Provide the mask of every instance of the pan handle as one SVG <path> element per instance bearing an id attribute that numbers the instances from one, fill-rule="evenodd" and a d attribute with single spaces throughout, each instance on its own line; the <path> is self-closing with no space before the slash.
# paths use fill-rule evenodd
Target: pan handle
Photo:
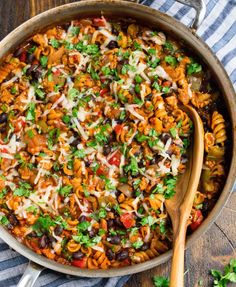
<path id="1" fill-rule="evenodd" d="M 33 287 L 33 286 L 41 272 L 43 271 L 44 267 L 41 266 L 31 261 L 29 261 L 28 265 L 24 273 L 21 278 L 21 279 L 17 285 L 17 287 Z"/>
<path id="2" fill-rule="evenodd" d="M 203 1 L 205 0 L 175 0 L 181 3 L 189 6 L 195 9 L 196 13 L 195 19 L 194 20 L 191 26 L 191 27 L 193 30 L 197 30 L 201 24 L 205 17 L 206 13 L 206 3 Z"/>

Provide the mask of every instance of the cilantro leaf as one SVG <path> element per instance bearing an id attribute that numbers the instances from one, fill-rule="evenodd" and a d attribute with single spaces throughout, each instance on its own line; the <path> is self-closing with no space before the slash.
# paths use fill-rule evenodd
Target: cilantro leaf
<path id="1" fill-rule="evenodd" d="M 31 185 L 25 182 L 20 182 L 19 185 L 19 187 L 14 190 L 13 195 L 18 196 L 22 196 L 29 197 L 32 190 L 32 189 Z"/>
<path id="2" fill-rule="evenodd" d="M 35 120 L 35 103 L 30 103 L 28 107 L 28 109 L 26 115 L 26 120 L 33 121 Z"/>
<path id="3" fill-rule="evenodd" d="M 191 74 L 197 73 L 202 71 L 202 66 L 199 64 L 195 62 L 193 62 L 188 65 L 187 66 L 187 74 L 189 75 L 193 75 Z"/>
<path id="4" fill-rule="evenodd" d="M 1 225 L 5 225 L 5 226 L 9 224 L 9 222 L 8 218 L 4 215 L 0 215 L 0 223 Z"/>
<path id="5" fill-rule="evenodd" d="M 46 56 L 41 56 L 40 59 L 40 63 L 44 69 L 45 67 L 46 69 L 48 61 L 48 57 Z"/>
<path id="6" fill-rule="evenodd" d="M 165 58 L 165 62 L 169 64 L 174 67 L 177 65 L 177 61 L 175 57 L 171 56 L 166 56 Z"/>
<path id="7" fill-rule="evenodd" d="M 65 197 L 67 197 L 70 193 L 73 187 L 70 185 L 65 185 L 67 186 L 60 187 L 57 191 L 59 194 Z"/>
<path id="8" fill-rule="evenodd" d="M 160 276 L 154 276 L 153 278 L 153 282 L 155 287 L 169 287 L 169 283 L 170 283 L 168 278 Z"/>
<path id="9" fill-rule="evenodd" d="M 60 46 L 60 44 L 58 40 L 54 39 L 50 39 L 49 44 L 54 48 L 59 48 Z"/>
<path id="10" fill-rule="evenodd" d="M 57 224 L 51 219 L 52 218 L 48 215 L 44 216 L 40 216 L 37 220 L 33 225 L 33 230 L 38 231 L 39 231 L 43 232 L 48 231 L 51 226 L 55 226 Z"/>

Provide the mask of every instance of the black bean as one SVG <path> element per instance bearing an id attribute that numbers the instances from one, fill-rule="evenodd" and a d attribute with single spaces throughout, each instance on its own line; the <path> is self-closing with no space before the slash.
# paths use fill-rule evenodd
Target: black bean
<path id="1" fill-rule="evenodd" d="M 79 138 L 75 138 L 77 139 L 73 140 L 73 142 L 69 144 L 73 147 L 77 147 L 78 144 L 80 144 L 80 139 Z"/>
<path id="2" fill-rule="evenodd" d="M 81 259 L 85 256 L 84 255 L 81 251 L 78 251 L 72 254 L 73 259 Z"/>
<path id="3" fill-rule="evenodd" d="M 46 248 L 48 244 L 48 239 L 46 235 L 43 235 L 40 240 L 39 244 L 40 248 Z"/>
<path id="4" fill-rule="evenodd" d="M 208 201 L 204 201 L 203 204 L 202 209 L 201 210 L 204 217 L 207 217 L 209 210 L 209 206 L 210 208 L 209 203 Z"/>
<path id="5" fill-rule="evenodd" d="M 82 222 L 87 221 L 86 218 L 87 217 L 83 215 L 79 217 L 79 221 Z"/>
<path id="6" fill-rule="evenodd" d="M 163 133 L 161 136 L 161 140 L 162 140 L 164 144 L 172 137 L 168 134 L 167 133 Z"/>
<path id="7" fill-rule="evenodd" d="M 57 236 L 61 234 L 63 231 L 63 227 L 59 225 L 58 224 L 54 230 L 55 235 L 57 235 Z"/>
<path id="8" fill-rule="evenodd" d="M 34 55 L 34 54 L 27 53 L 26 62 L 27 63 L 29 64 L 33 62 L 31 61 L 33 61 L 35 56 Z"/>
<path id="9" fill-rule="evenodd" d="M 7 122 L 8 117 L 7 113 L 4 112 L 0 114 L 0 124 Z"/>
<path id="10" fill-rule="evenodd" d="M 112 27 L 112 34 L 113 34 L 117 36 L 119 35 L 119 31 L 114 27 Z"/>
<path id="11" fill-rule="evenodd" d="M 148 243 L 144 243 L 141 247 L 140 249 L 143 251 L 145 251 L 149 248 L 149 244 Z"/>
<path id="12" fill-rule="evenodd" d="M 116 235 L 109 237 L 110 238 L 109 242 L 113 244 L 120 244 L 121 241 L 120 236 Z"/>
<path id="13" fill-rule="evenodd" d="M 108 145 L 104 145 L 103 149 L 103 153 L 106 157 L 111 151 L 111 147 Z"/>
<path id="14" fill-rule="evenodd" d="M 37 233 L 34 231 L 31 232 L 31 234 L 30 232 L 28 236 L 31 237 L 35 238 L 38 237 Z"/>
<path id="15" fill-rule="evenodd" d="M 113 219 L 109 219 L 108 218 L 107 223 L 108 228 L 110 228 L 114 226 L 114 220 Z"/>
<path id="16" fill-rule="evenodd" d="M 18 224 L 18 220 L 15 215 L 16 214 L 11 213 L 8 218 L 9 222 L 14 226 Z"/>
<path id="17" fill-rule="evenodd" d="M 115 221 L 115 225 L 120 227 L 124 227 L 123 226 L 122 222 L 121 222 L 119 217 L 116 217 Z"/>
<path id="18" fill-rule="evenodd" d="M 7 129 L 6 125 L 4 125 L 0 127 L 0 133 L 2 133 L 6 132 Z"/>
<path id="19" fill-rule="evenodd" d="M 120 261 L 122 261 L 128 258 L 129 256 L 128 251 L 127 250 L 123 250 L 121 251 L 116 255 L 116 259 Z"/>
<path id="20" fill-rule="evenodd" d="M 94 237 L 96 235 L 96 231 L 93 229 L 91 229 L 88 233 L 90 237 Z"/>
<path id="21" fill-rule="evenodd" d="M 48 238 L 48 242 L 53 243 L 57 242 L 56 241 L 56 239 L 51 235 L 49 235 Z"/>
<path id="22" fill-rule="evenodd" d="M 110 249 L 108 249 L 106 253 L 107 258 L 110 260 L 116 259 L 115 258 L 115 253 Z"/>
<path id="23" fill-rule="evenodd" d="M 111 40 L 107 46 L 108 49 L 111 49 L 118 48 L 118 44 L 117 41 Z"/>
<path id="24" fill-rule="evenodd" d="M 90 161 L 85 161 L 85 165 L 86 167 L 90 167 L 91 163 Z"/>
<path id="25" fill-rule="evenodd" d="M 33 64 L 35 65 L 31 65 L 28 69 L 27 68 L 26 75 L 29 76 L 33 73 L 35 73 L 38 67 L 38 65 L 37 64 Z"/>
<path id="26" fill-rule="evenodd" d="M 20 48 L 14 53 L 14 57 L 19 57 L 25 49 L 23 48 L 24 47 Z"/>

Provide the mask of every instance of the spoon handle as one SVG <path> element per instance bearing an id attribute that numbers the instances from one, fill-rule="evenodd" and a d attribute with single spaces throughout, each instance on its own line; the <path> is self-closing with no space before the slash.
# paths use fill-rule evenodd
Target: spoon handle
<path id="1" fill-rule="evenodd" d="M 186 224 L 180 224 L 179 227 L 178 231 L 177 231 L 174 245 L 173 250 L 172 264 L 170 280 L 170 287 L 176 287 L 176 286 L 180 287 L 184 287 L 184 260 L 185 248 L 186 228 Z"/>

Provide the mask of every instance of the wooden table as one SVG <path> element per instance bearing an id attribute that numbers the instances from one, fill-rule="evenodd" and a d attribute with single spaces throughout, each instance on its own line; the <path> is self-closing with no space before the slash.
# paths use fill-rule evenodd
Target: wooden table
<path id="1" fill-rule="evenodd" d="M 236 218 L 236 193 L 233 193 L 230 199 L 217 220 L 211 227 L 206 234 L 199 239 L 186 253 L 185 261 L 186 270 L 185 275 L 186 287 L 197 287 L 199 279 L 203 280 L 203 286 L 211 286 L 212 279 L 209 275 L 209 270 L 212 268 L 222 269 L 224 264 L 228 263 L 231 257 L 236 258 L 236 254 L 235 250 L 236 246 L 236 230 L 235 226 Z M 0 40 L 16 27 L 23 22 L 37 14 L 53 7 L 76 1 L 62 0 L 0 0 Z M 167 263 L 160 266 L 149 271 L 133 275 L 126 285 L 130 287 L 145 287 L 152 286 L 151 277 L 155 275 L 159 275 L 168 276 L 170 269 L 170 262 Z"/>

